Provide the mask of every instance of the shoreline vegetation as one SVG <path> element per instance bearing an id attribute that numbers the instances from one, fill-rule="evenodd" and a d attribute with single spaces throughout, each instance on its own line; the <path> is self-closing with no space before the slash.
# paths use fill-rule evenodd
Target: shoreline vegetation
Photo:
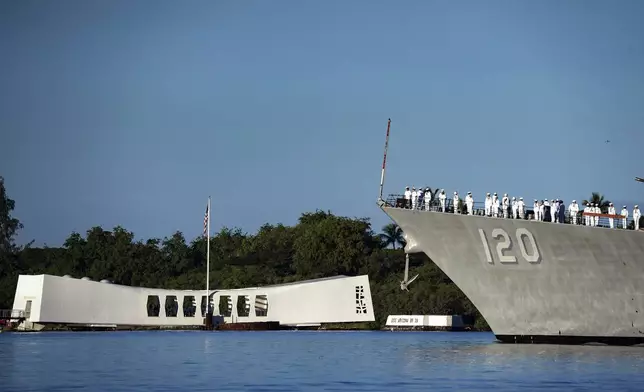
<path id="1" fill-rule="evenodd" d="M 270 285 L 338 275 L 352 276 L 365 274 L 369 276 L 376 321 L 365 325 L 328 325 L 325 329 L 348 329 L 381 330 L 390 314 L 471 315 L 475 321 L 474 329 L 489 331 L 487 324 L 473 304 L 443 272 L 423 254 L 410 254 L 410 275 L 420 274 L 407 292 L 400 289 L 405 264 L 403 232 L 394 224 L 385 225 L 380 233 L 374 232 L 368 218 L 349 218 L 318 210 L 302 214 L 295 226 L 265 224 L 253 235 L 237 229 L 224 228 L 210 238 L 210 287 L 234 288 Z M 169 289 L 196 289 L 204 286 L 206 271 L 206 238 L 200 237 L 188 242 L 182 232 L 175 232 L 169 237 L 135 241 L 133 233 L 119 226 L 109 230 L 94 226 L 83 235 L 73 231 L 60 247 L 34 247 L 30 244 L 18 247 L 13 240 L 23 225 L 11 215 L 16 203 L 7 196 L 2 176 L 0 179 L 0 265 L 0 309 L 11 308 L 19 274 L 33 274 L 70 275 L 78 278 L 86 276 L 94 280 L 108 279 L 116 284 Z"/>

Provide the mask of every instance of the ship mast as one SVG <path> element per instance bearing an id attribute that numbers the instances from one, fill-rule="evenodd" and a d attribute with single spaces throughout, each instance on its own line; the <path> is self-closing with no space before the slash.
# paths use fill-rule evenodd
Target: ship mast
<path id="1" fill-rule="evenodd" d="M 391 119 L 388 119 L 386 135 L 386 139 L 385 143 L 383 161 L 381 175 L 380 186 L 379 195 L 379 199 L 377 200 L 382 200 L 385 175 L 386 159 L 387 155 L 388 143 L 390 131 L 390 127 Z"/>
<path id="2" fill-rule="evenodd" d="M 378 201 L 383 203 L 383 192 L 385 175 L 386 165 L 386 161 L 388 149 L 388 143 L 390 132 L 390 128 L 391 120 L 389 117 L 387 125 L 386 137 L 384 149 L 383 160 L 381 175 L 379 195 Z M 409 279 L 409 255 L 405 250 L 405 266 L 403 279 L 400 283 L 400 288 L 404 291 L 408 291 L 408 287 L 413 281 L 417 279 L 419 275 L 417 273 L 413 278 Z"/>

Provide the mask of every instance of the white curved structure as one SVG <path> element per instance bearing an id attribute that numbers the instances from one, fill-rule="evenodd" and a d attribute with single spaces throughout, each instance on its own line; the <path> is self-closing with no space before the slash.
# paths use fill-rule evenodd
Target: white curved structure
<path id="1" fill-rule="evenodd" d="M 46 275 L 19 275 L 13 308 L 26 311 L 26 325 L 33 325 L 33 329 L 39 329 L 49 324 L 107 326 L 166 326 L 187 327 L 204 325 L 205 290 L 170 290 L 125 286 L 112 283 L 107 284 L 87 279 L 77 279 Z M 210 294 L 215 316 L 223 316 L 224 322 L 278 322 L 283 325 L 306 325 L 326 323 L 357 322 L 375 321 L 368 277 L 364 275 L 355 277 L 340 276 L 271 286 L 226 290 L 211 290 Z"/>

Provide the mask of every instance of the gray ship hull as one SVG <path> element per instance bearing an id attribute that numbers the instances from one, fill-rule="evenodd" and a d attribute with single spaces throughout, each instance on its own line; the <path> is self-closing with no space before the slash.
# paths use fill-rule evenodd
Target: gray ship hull
<path id="1" fill-rule="evenodd" d="M 598 343 L 628 345 L 644 343 L 644 297 L 641 289 L 644 284 L 644 233 L 630 230 L 612 229 L 520 220 L 494 218 L 396 208 L 380 203 L 381 207 L 404 232 L 407 243 L 406 251 L 410 253 L 424 252 L 455 283 L 480 311 L 498 339 L 504 342 L 563 343 Z"/>

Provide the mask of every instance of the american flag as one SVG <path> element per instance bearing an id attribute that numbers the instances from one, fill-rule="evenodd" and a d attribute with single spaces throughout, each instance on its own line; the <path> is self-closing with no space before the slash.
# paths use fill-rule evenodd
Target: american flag
<path id="1" fill-rule="evenodd" d="M 206 236 L 208 235 L 208 229 L 209 211 L 209 204 L 207 204 L 207 205 L 204 218 L 204 224 L 203 235 Z"/>

